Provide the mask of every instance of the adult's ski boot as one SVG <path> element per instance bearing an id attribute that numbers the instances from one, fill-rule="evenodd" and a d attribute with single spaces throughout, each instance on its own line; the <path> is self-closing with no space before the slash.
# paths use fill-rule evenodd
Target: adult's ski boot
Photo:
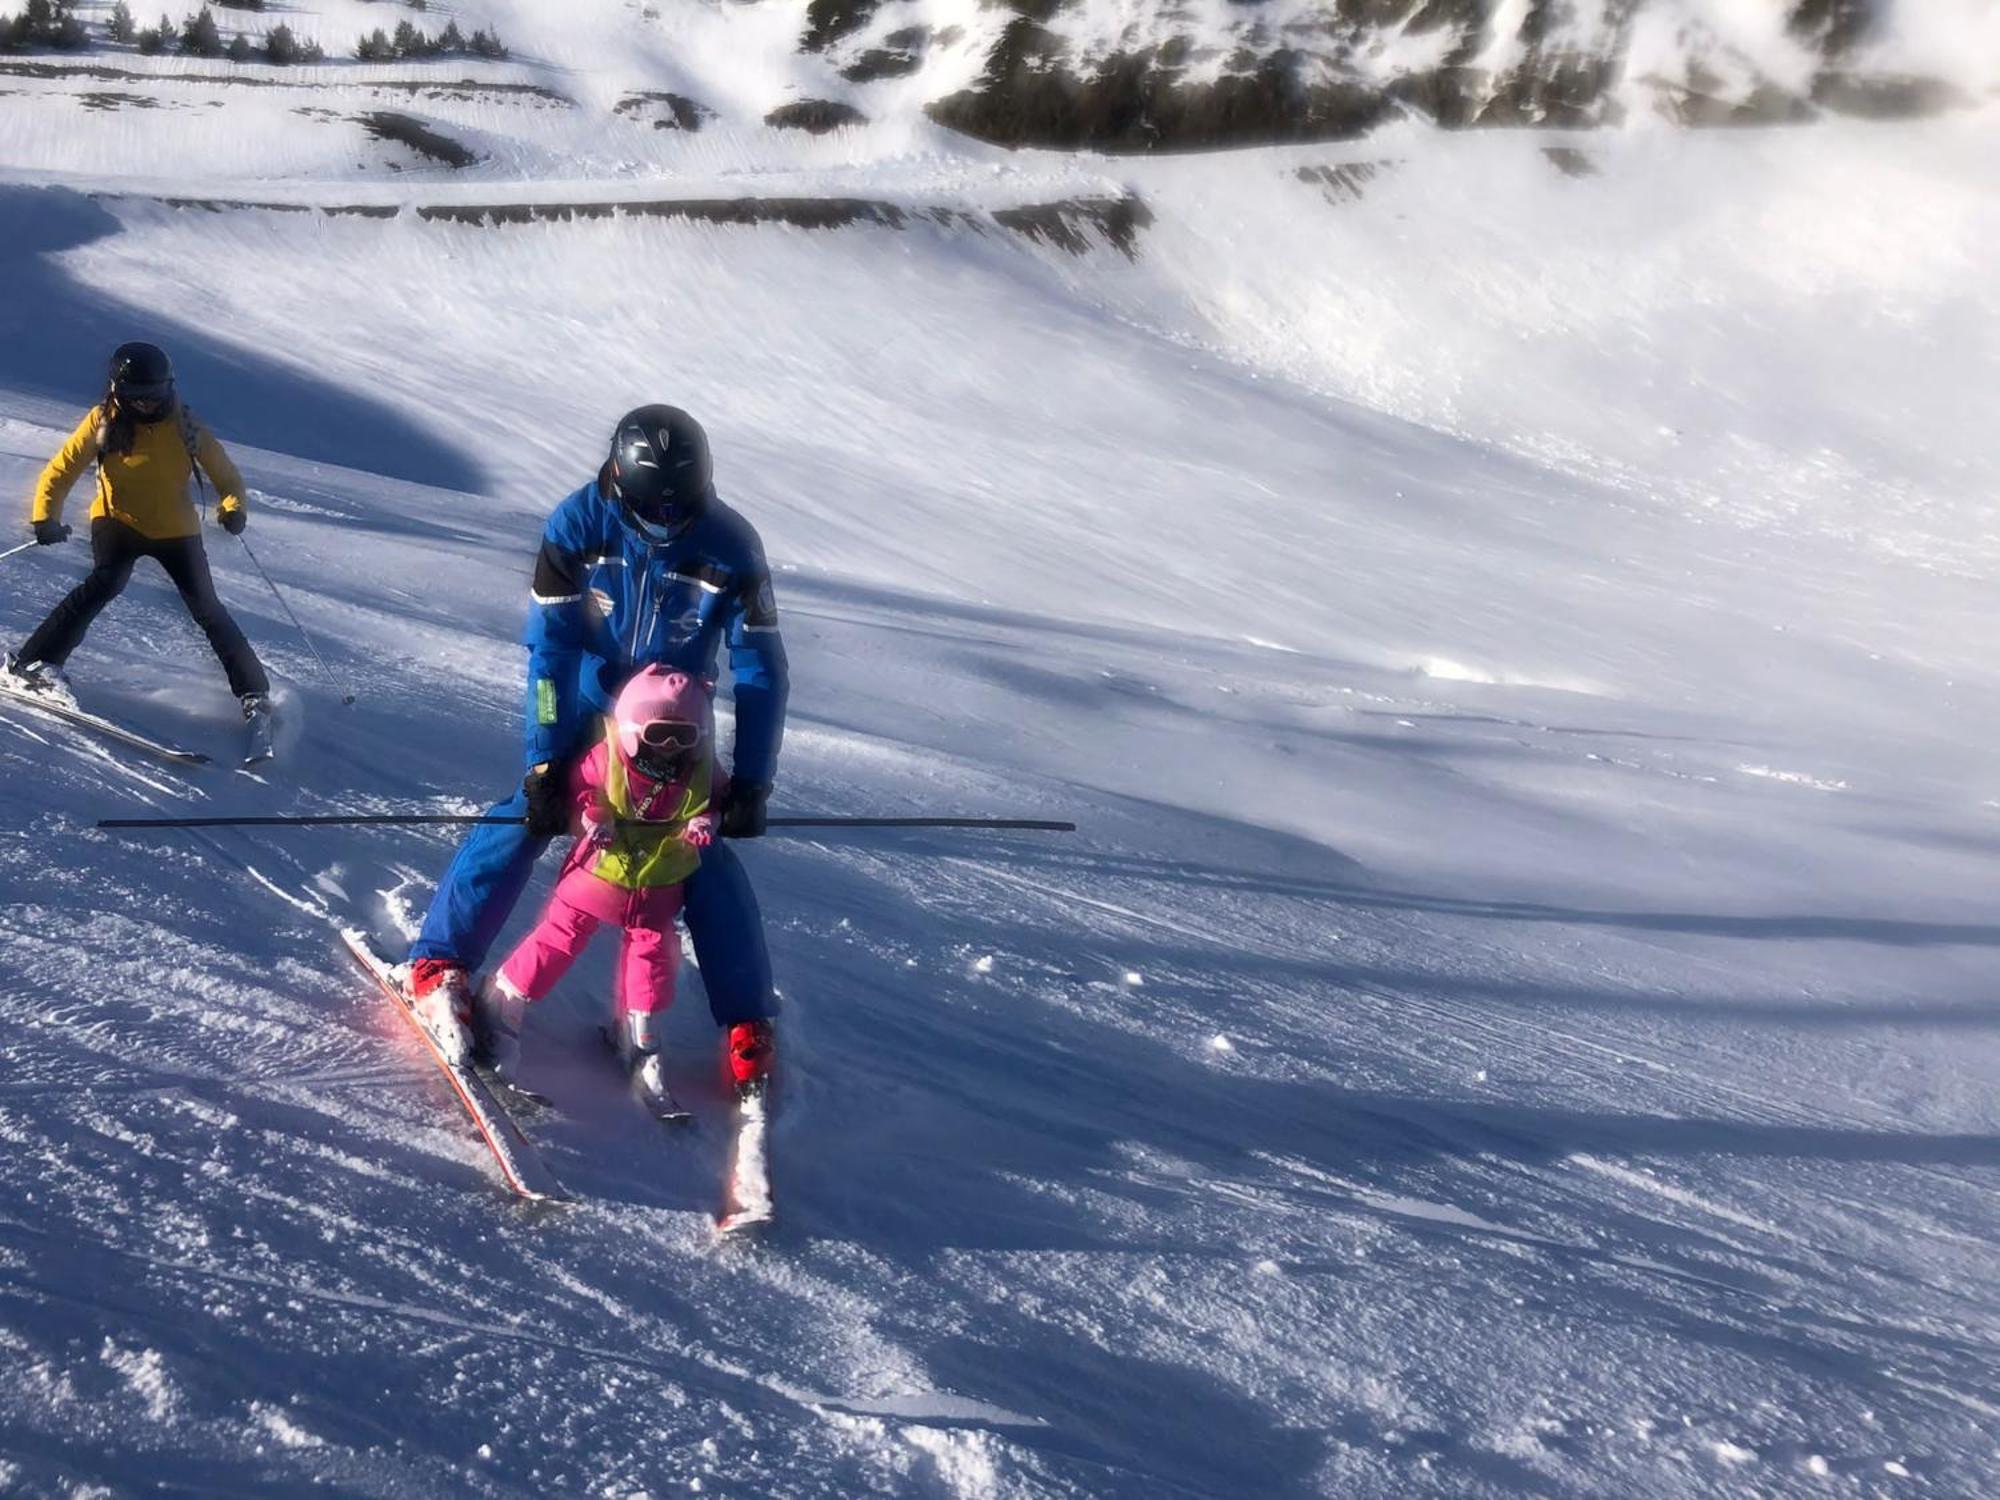
<path id="1" fill-rule="evenodd" d="M 399 982 L 413 1013 L 433 1038 L 448 1063 L 459 1067 L 472 1060 L 473 1044 L 470 1026 L 472 1015 L 472 991 L 465 967 L 454 959 L 422 958 L 411 961 L 399 976 Z"/>
<path id="2" fill-rule="evenodd" d="M 34 694 L 73 711 L 80 711 L 80 705 L 66 674 L 60 666 L 47 662 L 22 663 L 10 652 L 0 655 L 0 674 L 4 674 L 9 685 L 17 691 Z"/>
<path id="3" fill-rule="evenodd" d="M 775 1063 L 775 1031 L 770 1020 L 757 1020 L 737 1023 L 730 1027 L 725 1044 L 726 1059 L 731 1082 L 737 1099 L 761 1098 L 769 1092 Z"/>

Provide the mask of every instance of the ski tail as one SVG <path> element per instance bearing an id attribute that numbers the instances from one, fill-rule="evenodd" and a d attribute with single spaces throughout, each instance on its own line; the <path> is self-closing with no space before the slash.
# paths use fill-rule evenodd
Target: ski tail
<path id="1" fill-rule="evenodd" d="M 344 944 L 416 1032 L 450 1085 L 492 1154 L 507 1185 L 516 1195 L 531 1201 L 561 1202 L 569 1197 L 532 1142 L 483 1079 L 469 1066 L 452 1064 L 411 1009 L 394 975 L 393 966 L 382 956 L 364 931 L 343 927 L 340 934 Z"/>
<path id="2" fill-rule="evenodd" d="M 14 685 L 11 681 L 0 680 L 0 698 L 74 727 L 142 751 L 167 761 L 182 764 L 204 764 L 211 759 L 206 754 L 158 740 L 117 722 Z"/>

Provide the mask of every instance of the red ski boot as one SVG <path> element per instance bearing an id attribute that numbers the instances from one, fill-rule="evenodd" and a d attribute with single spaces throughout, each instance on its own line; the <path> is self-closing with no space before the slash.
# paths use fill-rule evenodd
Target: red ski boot
<path id="1" fill-rule="evenodd" d="M 775 1037 L 773 1025 L 767 1019 L 736 1023 L 730 1027 L 726 1042 L 726 1055 L 731 1080 L 737 1097 L 741 1099 L 764 1094 L 769 1089 L 775 1058 Z"/>
<path id="2" fill-rule="evenodd" d="M 452 959 L 423 958 L 411 961 L 401 978 L 402 988 L 413 1013 L 437 1043 L 447 1062 L 456 1067 L 469 1061 L 473 1050 L 470 1024 L 472 1013 L 472 993 L 465 966 Z"/>

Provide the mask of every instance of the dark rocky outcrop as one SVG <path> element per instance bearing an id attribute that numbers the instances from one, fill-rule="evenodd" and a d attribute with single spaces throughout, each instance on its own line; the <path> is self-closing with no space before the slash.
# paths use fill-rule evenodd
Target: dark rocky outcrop
<path id="1" fill-rule="evenodd" d="M 1767 76 L 1721 27 L 1675 9 L 1669 54 L 1661 58 L 1657 26 L 1668 0 L 1608 0 L 1600 9 L 1557 0 L 1326 0 L 1306 15 L 1273 16 L 1263 0 L 1233 0 L 1221 26 L 1207 13 L 1161 8 L 1167 38 L 1105 52 L 1091 9 L 1106 0 L 989 0 L 1010 13 L 973 85 L 934 100 L 928 111 L 941 124 L 1000 145 L 1141 152 L 1354 138 L 1393 116 L 1412 114 L 1448 127 L 1590 128 L 1645 110 L 1688 125 L 1781 124 L 1831 112 L 1875 118 L 1924 114 L 1965 102 L 1937 79 L 1880 76 L 1868 70 L 1869 47 L 1881 33 L 1882 0 L 1775 0 L 1799 64 Z M 1430 62 L 1399 76 L 1384 76 L 1367 60 L 1385 38 L 1433 38 Z M 924 59 L 905 53 L 892 62 L 878 45 L 850 63 L 855 82 L 920 68 Z M 1655 28 L 1643 53 L 1659 71 L 1637 74 L 1630 43 L 1641 22 Z M 876 11 L 872 3 L 848 35 L 863 36 Z"/>
<path id="2" fill-rule="evenodd" d="M 184 197 L 146 198 L 176 209 L 211 212 L 260 211 L 387 219 L 407 211 L 420 220 L 488 228 L 545 223 L 569 223 L 637 217 L 746 227 L 777 224 L 816 231 L 872 225 L 897 230 L 926 225 L 985 233 L 996 227 L 1081 257 L 1103 243 L 1136 259 L 1139 233 L 1154 221 L 1150 209 L 1135 195 L 1025 205 L 988 213 L 957 206 L 911 206 L 879 200 L 838 197 L 761 197 L 726 199 L 646 199 L 494 204 L 431 204 L 405 209 L 393 204 L 313 204 Z M 115 199 L 131 195 L 106 194 L 98 196 Z"/>
<path id="3" fill-rule="evenodd" d="M 435 130 L 423 121 L 409 115 L 387 111 L 376 111 L 356 117 L 372 138 L 401 144 L 423 156 L 454 169 L 461 169 L 475 164 L 480 158 L 459 142 Z"/>
<path id="4" fill-rule="evenodd" d="M 852 82 L 862 83 L 907 76 L 921 69 L 929 33 L 927 27 L 917 26 L 900 29 L 885 36 L 882 45 L 864 51 L 852 62 L 842 68 L 842 76 Z"/>
<path id="5" fill-rule="evenodd" d="M 1003 227 L 1077 256 L 1085 254 L 1091 249 L 1093 233 L 1130 259 L 1136 259 L 1139 232 L 1152 224 L 1154 216 L 1143 200 L 1131 194 L 1116 198 L 1075 199 L 996 211 L 992 218 Z"/>
<path id="6" fill-rule="evenodd" d="M 881 0 L 810 0 L 807 10 L 807 26 L 802 42 L 805 50 L 814 52 L 823 51 L 835 42 L 864 28 L 873 16 Z"/>
<path id="7" fill-rule="evenodd" d="M 1001 145 L 1081 148 L 1125 152 L 1197 149 L 1218 144 L 1249 145 L 1347 138 L 1366 132 L 1392 112 L 1387 98 L 1356 85 L 1308 80 L 1298 51 L 1284 47 L 1262 58 L 1252 68 L 1198 87 L 1183 83 L 1184 64 L 1173 48 L 1153 48 L 1115 56 L 1082 78 L 1063 68 L 1061 44 L 1042 24 L 1022 16 L 1008 25 L 977 85 L 934 102 L 928 112 L 940 124 Z"/>
<path id="8" fill-rule="evenodd" d="M 1358 201 L 1376 178 L 1396 165 L 1393 161 L 1379 161 L 1300 167 L 1295 174 L 1299 180 L 1319 187 L 1328 200 L 1335 205 Z"/>
<path id="9" fill-rule="evenodd" d="M 614 107 L 614 114 L 638 121 L 649 121 L 655 130 L 674 129 L 691 133 L 698 132 L 706 121 L 715 117 L 714 111 L 694 100 L 675 93 L 662 91 L 640 91 L 626 95 Z"/>
<path id="10" fill-rule="evenodd" d="M 763 123 L 774 128 L 803 130 L 814 135 L 824 134 L 845 126 L 867 124 L 867 116 L 854 106 L 840 101 L 809 99 L 796 101 L 775 108 L 765 115 Z"/>

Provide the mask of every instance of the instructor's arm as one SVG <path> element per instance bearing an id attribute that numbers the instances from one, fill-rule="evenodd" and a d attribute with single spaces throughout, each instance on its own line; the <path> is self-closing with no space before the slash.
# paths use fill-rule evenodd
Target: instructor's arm
<path id="1" fill-rule="evenodd" d="M 781 637 L 771 580 L 760 554 L 752 571 L 741 581 L 732 600 L 733 613 L 728 636 L 735 714 L 735 734 L 729 790 L 722 811 L 721 833 L 729 838 L 757 837 L 765 830 L 764 806 L 775 778 L 789 688 L 788 665 Z"/>

